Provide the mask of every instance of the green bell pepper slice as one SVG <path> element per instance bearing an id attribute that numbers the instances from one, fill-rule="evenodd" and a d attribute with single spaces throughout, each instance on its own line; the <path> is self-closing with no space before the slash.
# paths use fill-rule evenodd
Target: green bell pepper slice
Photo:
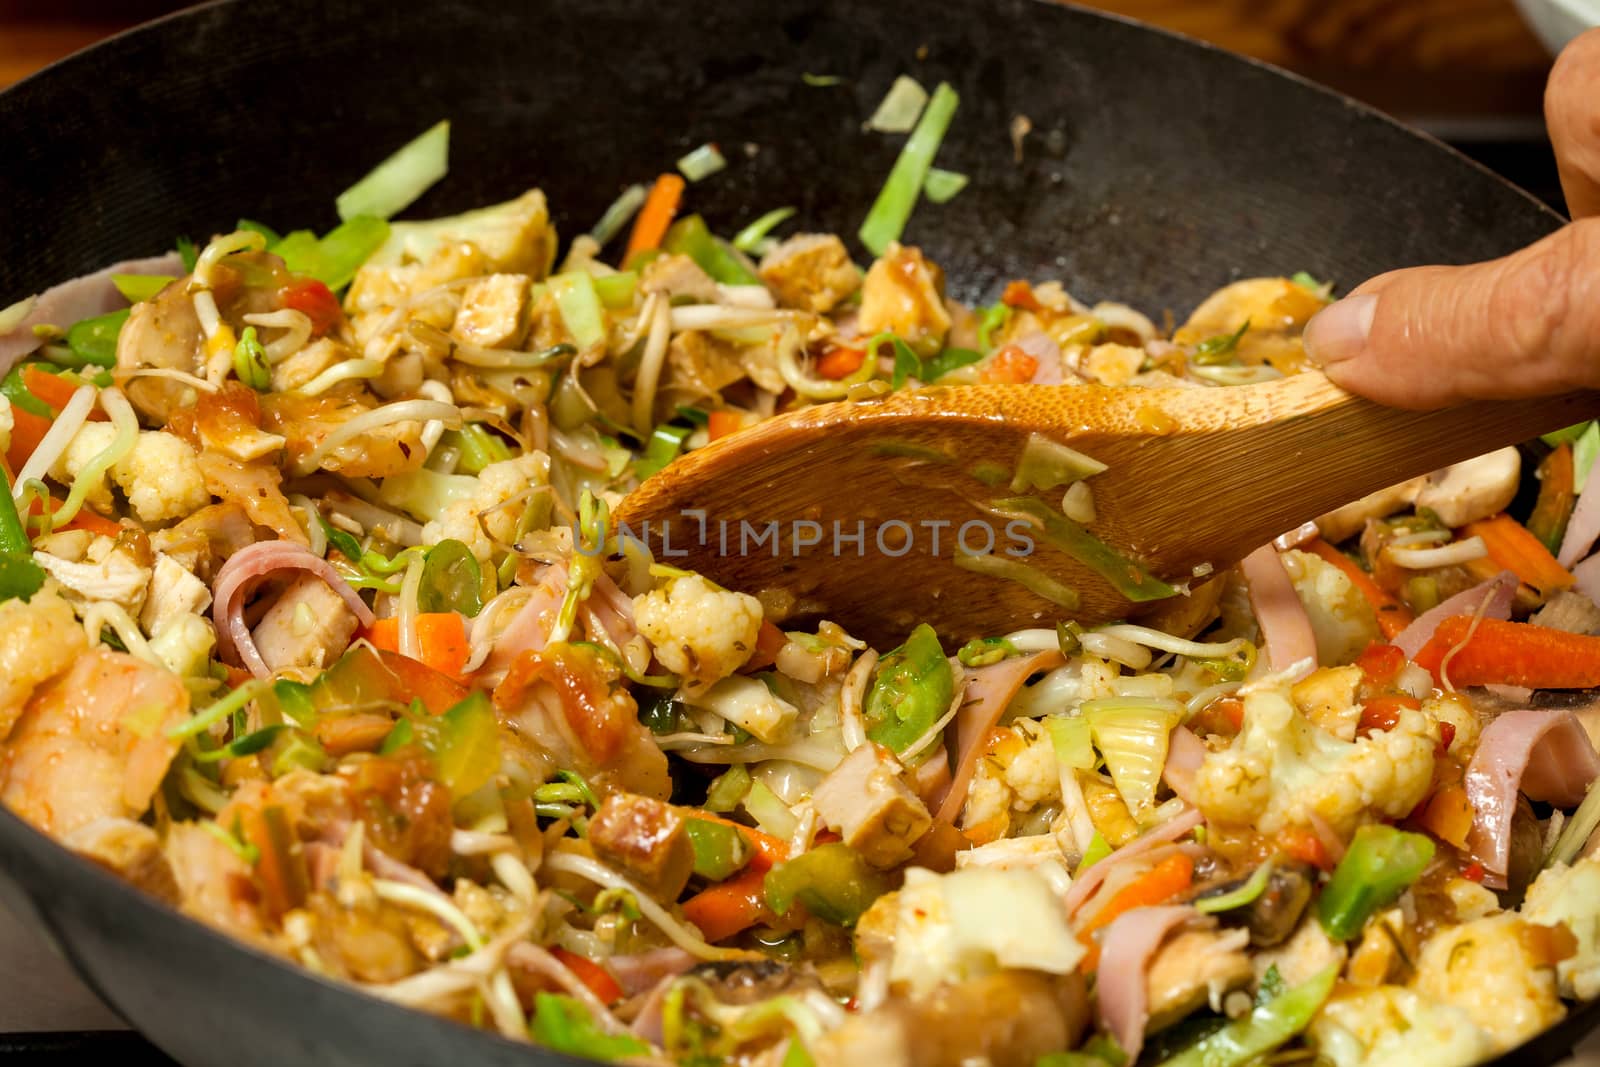
<path id="1" fill-rule="evenodd" d="M 954 697 L 954 678 L 935 631 L 928 624 L 920 624 L 911 633 L 904 644 L 883 656 L 864 704 L 867 737 L 897 752 L 904 751 L 926 732 L 948 709 Z"/>

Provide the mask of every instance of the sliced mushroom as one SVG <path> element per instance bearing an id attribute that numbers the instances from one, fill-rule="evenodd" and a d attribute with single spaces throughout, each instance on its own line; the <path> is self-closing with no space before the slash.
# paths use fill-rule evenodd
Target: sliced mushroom
<path id="1" fill-rule="evenodd" d="M 1341 542 L 1362 531 L 1370 520 L 1381 520 L 1411 505 L 1427 481 L 1426 477 L 1418 477 L 1383 489 L 1338 508 L 1316 519 L 1315 523 L 1323 539 L 1331 543 Z"/>
<path id="2" fill-rule="evenodd" d="M 1452 465 L 1430 474 L 1415 499 L 1416 508 L 1432 510 L 1446 526 L 1454 528 L 1495 514 L 1510 504 L 1519 486 L 1521 460 L 1517 447 L 1510 446 L 1464 462 Z"/>

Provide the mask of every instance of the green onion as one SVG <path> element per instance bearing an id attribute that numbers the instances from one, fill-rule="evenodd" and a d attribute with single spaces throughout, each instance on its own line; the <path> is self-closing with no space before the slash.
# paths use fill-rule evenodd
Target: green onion
<path id="1" fill-rule="evenodd" d="M 928 93 L 917 81 L 905 75 L 899 75 L 865 125 L 868 129 L 886 133 L 906 133 L 913 129 L 928 100 Z"/>
<path id="2" fill-rule="evenodd" d="M 728 285 L 761 285 L 760 278 L 750 270 L 732 249 L 711 234 L 703 218 L 698 215 L 690 215 L 673 223 L 663 239 L 662 247 L 667 253 L 687 255 L 715 281 Z"/>
<path id="3" fill-rule="evenodd" d="M 1080 876 L 1089 868 L 1112 853 L 1113 848 L 1100 832 L 1096 830 L 1079 863 L 1074 876 Z"/>
<path id="4" fill-rule="evenodd" d="M 1214 366 L 1227 363 L 1232 360 L 1239 342 L 1252 323 L 1248 319 L 1232 334 L 1211 336 L 1202 341 L 1195 347 L 1193 359 L 1196 364 L 1202 366 Z"/>
<path id="5" fill-rule="evenodd" d="M 348 285 L 361 265 L 387 241 L 391 229 L 386 221 L 372 216 L 357 216 L 347 220 L 319 240 L 308 230 L 293 231 L 267 250 L 283 258 L 286 267 L 293 273 L 310 275 L 337 291 Z"/>
<path id="6" fill-rule="evenodd" d="M 73 358 L 54 360 L 60 364 L 79 368 L 92 365 L 107 368 L 115 366 L 117 342 L 121 328 L 131 314 L 130 309 L 122 309 L 107 314 L 83 320 L 73 325 L 67 332 L 66 341 Z"/>
<path id="7" fill-rule="evenodd" d="M 0 469 L 0 601 L 15 598 L 27 600 L 42 586 L 46 572 L 32 560 L 31 542 L 23 525 L 4 471 Z"/>
<path id="8" fill-rule="evenodd" d="M 753 255 L 761 253 L 771 231 L 796 214 L 796 209 L 790 205 L 771 210 L 747 225 L 736 234 L 731 243 L 735 249 Z"/>
<path id="9" fill-rule="evenodd" d="M 936 89 L 913 133 L 908 140 L 859 231 L 859 236 L 865 246 L 876 255 L 882 255 L 890 243 L 900 238 L 915 206 L 923 184 L 959 103 L 959 96 L 948 83 L 941 83 Z"/>
<path id="10" fill-rule="evenodd" d="M 1194 901 L 1194 908 L 1202 914 L 1213 914 L 1228 911 L 1251 904 L 1260 897 L 1265 890 L 1273 872 L 1274 861 L 1269 859 L 1258 867 L 1244 884 L 1229 892 L 1209 897 L 1203 897 Z"/>
<path id="11" fill-rule="evenodd" d="M 19 363 L 10 370 L 0 382 L 0 392 L 11 404 L 24 411 L 41 417 L 54 419 L 56 412 L 28 390 L 22 379 L 23 368 L 28 365 Z"/>
<path id="12" fill-rule="evenodd" d="M 1159 600 L 1175 595 L 1177 590 L 1150 574 L 1143 565 L 1123 555 L 1077 524 L 1054 512 L 1042 502 L 1031 498 L 1014 498 L 994 501 L 993 510 L 1004 517 L 1028 519 L 1043 529 L 1046 540 L 1103 577 L 1125 598 L 1137 603 Z"/>
<path id="13" fill-rule="evenodd" d="M 1600 822 L 1600 778 L 1597 778 L 1590 786 L 1582 802 L 1567 820 L 1550 853 L 1545 860 L 1545 865 L 1572 863 Z"/>
<path id="14" fill-rule="evenodd" d="M 175 240 L 175 249 L 179 254 L 183 265 L 186 272 L 193 272 L 198 261 L 198 248 L 192 240 L 185 236 L 178 236 Z"/>
<path id="15" fill-rule="evenodd" d="M 1076 590 L 1047 575 L 1034 566 L 1020 560 L 1003 558 L 992 555 L 973 555 L 958 552 L 953 561 L 958 568 L 989 577 L 1015 582 L 1041 597 L 1068 611 L 1076 610 L 1082 603 Z"/>
<path id="16" fill-rule="evenodd" d="M 975 638 L 966 643 L 957 653 L 957 658 L 964 666 L 973 667 L 991 665 L 1002 661 L 1012 655 L 1019 654 L 1019 650 L 1008 640 L 1002 637 L 989 637 L 985 638 Z"/>
<path id="17" fill-rule="evenodd" d="M 593 276 L 593 283 L 597 294 L 601 302 L 606 308 L 614 310 L 625 310 L 631 308 L 637 289 L 639 274 L 634 271 L 624 271 L 609 275 Z"/>
<path id="18" fill-rule="evenodd" d="M 706 427 L 709 422 L 709 413 L 702 408 L 680 405 L 676 410 L 678 415 L 692 423 L 697 427 Z"/>
<path id="19" fill-rule="evenodd" d="M 651 476 L 669 464 L 679 453 L 691 429 L 664 424 L 656 427 L 647 443 L 644 454 L 634 461 L 634 472 L 641 481 Z"/>
<path id="20" fill-rule="evenodd" d="M 1389 825 L 1369 824 L 1359 828 L 1318 899 L 1318 918 L 1329 937 L 1339 941 L 1346 941 L 1358 936 L 1369 918 L 1399 897 L 1422 873 L 1434 856 L 1436 846 L 1431 838 L 1423 834 L 1400 831 Z"/>
<path id="21" fill-rule="evenodd" d="M 890 885 L 885 875 L 875 869 L 857 852 L 841 842 L 833 842 L 815 847 L 774 867 L 764 878 L 764 893 L 768 905 L 778 916 L 786 915 L 797 900 L 804 905 L 810 914 L 825 921 L 851 927 L 876 899 L 890 891 Z"/>
<path id="22" fill-rule="evenodd" d="M 922 361 L 903 340 L 892 334 L 887 332 L 879 334 L 870 340 L 866 347 L 868 362 L 875 362 L 879 347 L 884 343 L 891 343 L 894 355 L 891 382 L 891 388 L 900 389 L 909 378 L 922 378 L 923 372 Z"/>
<path id="23" fill-rule="evenodd" d="M 268 747 L 276 737 L 289 727 L 281 723 L 267 726 L 239 738 L 217 749 L 191 754 L 194 760 L 201 763 L 214 762 L 226 759 L 241 758 L 256 754 Z"/>
<path id="24" fill-rule="evenodd" d="M 745 867 L 753 857 L 753 850 L 742 832 L 729 824 L 702 819 L 691 818 L 685 821 L 685 830 L 694 854 L 693 874 L 713 882 L 722 882 Z"/>
<path id="25" fill-rule="evenodd" d="M 954 677 L 934 629 L 926 623 L 916 626 L 901 646 L 886 654 L 880 660 L 863 704 L 867 738 L 898 753 L 904 751 L 923 737 L 948 710 L 954 696 Z"/>
<path id="26" fill-rule="evenodd" d="M 1581 422 L 1551 433 L 1542 435 L 1540 439 L 1553 448 L 1563 443 L 1574 442 L 1578 440 L 1593 423 L 1592 420 L 1588 422 Z"/>
<path id="27" fill-rule="evenodd" d="M 264 680 L 254 679 L 243 684 L 184 722 L 168 730 L 167 737 L 180 740 L 200 734 L 216 723 L 229 718 L 237 710 L 243 707 L 269 687 Z"/>
<path id="28" fill-rule="evenodd" d="M 239 218 L 236 223 L 235 230 L 259 233 L 263 236 L 267 245 L 275 244 L 281 239 L 281 235 L 270 227 L 262 223 L 246 218 Z"/>
<path id="29" fill-rule="evenodd" d="M 715 143 L 706 143 L 694 149 L 679 159 L 675 165 L 690 182 L 698 182 L 724 169 L 728 163 Z"/>
<path id="30" fill-rule="evenodd" d="M 418 590 L 418 610 L 425 613 L 458 612 L 470 618 L 476 617 L 482 609 L 482 572 L 478 561 L 465 544 L 455 539 L 445 538 L 427 550 Z"/>
<path id="31" fill-rule="evenodd" d="M 202 829 L 223 843 L 245 864 L 252 867 L 259 861 L 260 853 L 258 848 L 233 834 L 211 820 L 201 820 L 198 824 Z"/>
<path id="32" fill-rule="evenodd" d="M 1333 281 L 1320 281 L 1306 271 L 1298 271 L 1289 279 L 1293 284 L 1312 293 L 1323 300 L 1331 300 Z"/>
<path id="33" fill-rule="evenodd" d="M 240 382 L 259 392 L 270 390 L 271 384 L 271 372 L 264 349 L 257 336 L 255 326 L 249 326 L 244 330 L 235 347 L 233 361 L 235 373 Z"/>
<path id="34" fill-rule="evenodd" d="M 969 183 L 969 177 L 962 173 L 934 167 L 929 170 L 923 185 L 923 194 L 933 204 L 943 204 L 948 202 L 960 193 Z"/>
<path id="35" fill-rule="evenodd" d="M 1581 489 L 1587 479 L 1596 459 L 1600 454 L 1600 422 L 1591 422 L 1573 445 L 1574 484 Z"/>
<path id="36" fill-rule="evenodd" d="M 802 82 L 811 87 L 830 87 L 842 84 L 844 79 L 836 75 L 818 74 L 807 72 L 802 72 L 801 77 Z"/>
<path id="37" fill-rule="evenodd" d="M 1030 434 L 1020 454 L 1010 488 L 1012 492 L 1023 492 L 1031 489 L 1050 490 L 1091 477 L 1108 469 L 1106 464 L 1036 432 Z"/>
<path id="38" fill-rule="evenodd" d="M 556 1052 L 606 1062 L 649 1054 L 651 1048 L 645 1041 L 627 1034 L 612 1034 L 595 1022 L 583 1002 L 571 996 L 539 992 L 535 996 L 534 1016 L 530 1028 L 531 1037 L 539 1044 Z"/>
<path id="39" fill-rule="evenodd" d="M 151 300 L 169 284 L 177 279 L 170 276 L 162 275 L 114 274 L 111 279 L 113 284 L 120 294 L 132 304 Z"/>
<path id="40" fill-rule="evenodd" d="M 732 811 L 742 802 L 749 791 L 752 783 L 752 778 L 743 764 L 733 764 L 724 773 L 714 780 L 708 790 L 704 810 L 716 813 L 724 813 Z"/>
<path id="41" fill-rule="evenodd" d="M 391 155 L 336 199 L 336 211 L 345 223 L 362 215 L 385 220 L 405 209 L 447 173 L 450 123 L 444 120 L 436 124 Z"/>
<path id="42" fill-rule="evenodd" d="M 1250 1015 L 1230 1022 L 1164 1061 L 1159 1067 L 1241 1067 L 1260 1062 L 1265 1055 L 1285 1043 L 1306 1028 L 1328 997 L 1339 975 L 1340 964 L 1325 969 L 1298 986 L 1254 1008 Z"/>
<path id="43" fill-rule="evenodd" d="M 564 324 L 581 349 L 603 344 L 606 336 L 605 316 L 591 275 L 581 270 L 550 276 L 548 283 Z"/>
<path id="44" fill-rule="evenodd" d="M 625 189 L 605 211 L 590 232 L 591 238 L 599 245 L 603 246 L 620 233 L 647 200 L 648 189 L 643 184 L 634 184 Z"/>
<path id="45" fill-rule="evenodd" d="M 945 349 L 937 355 L 924 362 L 921 377 L 924 382 L 931 383 L 936 382 L 945 375 L 962 367 L 978 362 L 983 358 L 980 352 L 969 349 L 951 347 Z"/>
<path id="46" fill-rule="evenodd" d="M 996 332 L 1003 332 L 1011 317 L 1013 309 L 1002 302 L 997 302 L 982 311 L 979 317 L 979 348 L 986 352 L 992 347 Z"/>

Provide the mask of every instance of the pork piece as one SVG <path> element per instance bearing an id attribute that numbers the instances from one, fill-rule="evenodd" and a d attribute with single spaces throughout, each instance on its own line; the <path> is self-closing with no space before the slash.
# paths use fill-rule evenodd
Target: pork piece
<path id="1" fill-rule="evenodd" d="M 682 892 L 693 869 L 694 857 L 683 817 L 670 805 L 656 799 L 625 792 L 616 792 L 607 797 L 590 822 L 588 840 L 598 858 L 621 868 L 652 895 L 664 900 L 673 900 Z"/>
<path id="2" fill-rule="evenodd" d="M 962 1067 L 976 1062 L 997 1067 L 1031 1067 L 1041 1055 L 1075 1046 L 1087 1022 L 1089 1009 L 1083 976 L 1077 972 L 1059 977 L 1031 971 L 1008 970 L 940 987 L 922 999 L 893 999 L 876 1010 L 853 1016 L 810 1048 L 818 1067 Z"/>
<path id="3" fill-rule="evenodd" d="M 819 817 L 872 865 L 882 868 L 892 867 L 912 857 L 911 845 L 927 831 L 933 822 L 926 806 L 901 777 L 901 767 L 887 748 L 868 742 L 846 757 L 814 790 L 812 800 Z"/>
<path id="4" fill-rule="evenodd" d="M 667 254 L 658 257 L 645 266 L 640 278 L 640 289 L 646 293 L 660 292 L 677 299 L 686 299 L 695 303 L 717 303 L 719 298 L 716 282 L 687 255 Z"/>
<path id="5" fill-rule="evenodd" d="M 851 260 L 848 251 L 839 237 L 831 234 L 798 234 L 773 247 L 762 259 L 759 272 L 762 279 L 775 293 L 781 306 L 826 314 L 862 286 L 862 272 Z"/>
<path id="6" fill-rule="evenodd" d="M 293 666 L 323 668 L 331 664 L 346 650 L 358 626 L 358 619 L 337 593 L 318 577 L 306 573 L 296 579 L 263 616 L 252 633 L 263 660 L 274 671 Z"/>

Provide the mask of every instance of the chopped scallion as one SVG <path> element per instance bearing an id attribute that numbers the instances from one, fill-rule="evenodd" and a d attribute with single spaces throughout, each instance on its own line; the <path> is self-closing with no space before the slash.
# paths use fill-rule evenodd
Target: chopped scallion
<path id="1" fill-rule="evenodd" d="M 337 198 L 336 209 L 341 220 L 348 222 L 360 216 L 369 216 L 386 220 L 406 208 L 448 172 L 449 120 L 442 120 L 395 152 Z"/>
<path id="2" fill-rule="evenodd" d="M 588 348 L 604 342 L 606 333 L 605 315 L 591 275 L 583 271 L 572 271 L 550 277 L 547 281 L 566 327 L 581 348 Z"/>
<path id="3" fill-rule="evenodd" d="M 899 75 L 895 80 L 873 114 L 865 124 L 868 129 L 886 133 L 906 133 L 913 129 L 928 100 L 928 93 L 916 80 L 905 75 Z"/>
<path id="4" fill-rule="evenodd" d="M 648 194 L 647 188 L 641 184 L 634 184 L 624 190 L 602 215 L 590 232 L 590 236 L 600 245 L 605 245 L 623 229 L 644 204 Z"/>
<path id="5" fill-rule="evenodd" d="M 936 89 L 859 231 L 859 236 L 865 246 L 876 255 L 881 255 L 890 243 L 900 238 L 914 208 L 921 189 L 959 103 L 959 96 L 948 83 L 941 83 Z"/>
<path id="6" fill-rule="evenodd" d="M 957 567 L 978 574 L 1014 582 L 1043 598 L 1069 611 L 1077 610 L 1081 602 L 1077 591 L 1045 574 L 1033 565 L 1017 560 L 991 555 L 970 555 L 962 553 L 956 555 L 954 562 Z"/>
<path id="7" fill-rule="evenodd" d="M 747 254 L 756 255 L 761 253 L 771 231 L 796 214 L 796 207 L 786 206 L 771 210 L 747 225 L 736 234 L 731 242 L 734 248 Z"/>
<path id="8" fill-rule="evenodd" d="M 706 143 L 694 149 L 679 159 L 676 164 L 679 171 L 691 182 L 698 182 L 726 168 L 727 162 L 717 145 L 713 143 Z"/>
<path id="9" fill-rule="evenodd" d="M 803 83 L 811 87 L 830 87 L 842 84 L 844 79 L 836 75 L 818 74 L 807 72 L 802 72 L 801 77 Z"/>
<path id="10" fill-rule="evenodd" d="M 934 167 L 929 170 L 923 185 L 923 193 L 931 203 L 943 204 L 953 199 L 969 184 L 969 177 L 962 173 Z"/>
<path id="11" fill-rule="evenodd" d="M 170 276 L 162 275 L 113 274 L 111 281 L 120 294 L 132 304 L 152 300 L 159 292 L 176 279 Z"/>

